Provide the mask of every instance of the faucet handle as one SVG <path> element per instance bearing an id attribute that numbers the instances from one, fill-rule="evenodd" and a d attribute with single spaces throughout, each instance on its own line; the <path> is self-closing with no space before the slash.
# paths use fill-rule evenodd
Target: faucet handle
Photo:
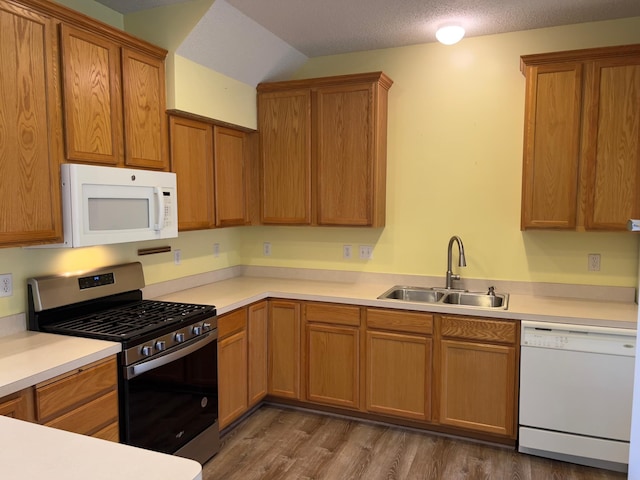
<path id="1" fill-rule="evenodd" d="M 494 286 L 490 286 L 488 290 L 487 295 L 491 296 L 495 296 L 495 288 Z"/>

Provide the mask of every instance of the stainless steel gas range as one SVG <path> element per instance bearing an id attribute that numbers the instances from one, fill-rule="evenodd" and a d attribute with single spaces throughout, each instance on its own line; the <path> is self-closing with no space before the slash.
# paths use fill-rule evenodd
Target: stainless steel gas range
<path id="1" fill-rule="evenodd" d="M 120 438 L 123 443 L 194 459 L 203 464 L 219 450 L 217 367 L 217 319 L 215 306 L 144 300 L 141 289 L 145 286 L 142 266 L 138 261 L 79 273 L 37 277 L 28 280 L 28 322 L 30 330 L 113 341 L 122 343 L 122 351 L 119 355 L 119 388 Z"/>

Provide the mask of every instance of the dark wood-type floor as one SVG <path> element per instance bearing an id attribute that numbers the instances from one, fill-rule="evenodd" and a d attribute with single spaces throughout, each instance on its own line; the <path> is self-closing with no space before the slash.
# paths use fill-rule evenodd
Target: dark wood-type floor
<path id="1" fill-rule="evenodd" d="M 203 467 L 203 480 L 259 480 L 271 479 L 302 480 L 315 479 L 336 480 L 359 479 L 373 480 L 464 479 L 564 480 L 581 479 L 626 479 L 625 474 L 602 470 L 520 454 L 510 448 L 497 447 L 389 426 L 373 424 L 337 417 L 272 406 L 263 406 L 225 437 L 221 451 Z"/>

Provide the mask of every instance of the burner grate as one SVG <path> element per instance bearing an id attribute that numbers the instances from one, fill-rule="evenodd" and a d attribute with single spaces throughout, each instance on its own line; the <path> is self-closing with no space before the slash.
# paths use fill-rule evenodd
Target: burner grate
<path id="1" fill-rule="evenodd" d="M 75 334 L 91 334 L 107 339 L 111 338 L 121 340 L 161 328 L 167 325 L 180 323 L 191 317 L 205 313 L 213 307 L 202 305 L 176 303 L 147 300 L 143 300 L 138 303 L 82 316 L 57 322 L 48 326 L 47 331 L 58 333 Z"/>

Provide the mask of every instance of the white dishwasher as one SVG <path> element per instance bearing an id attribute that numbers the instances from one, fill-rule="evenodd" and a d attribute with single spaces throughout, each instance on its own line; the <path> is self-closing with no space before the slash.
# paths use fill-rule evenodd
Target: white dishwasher
<path id="1" fill-rule="evenodd" d="M 626 472 L 628 466 L 634 370 L 636 330 L 526 321 L 522 321 L 519 424 L 519 451 L 525 453 L 586 465 Z"/>

